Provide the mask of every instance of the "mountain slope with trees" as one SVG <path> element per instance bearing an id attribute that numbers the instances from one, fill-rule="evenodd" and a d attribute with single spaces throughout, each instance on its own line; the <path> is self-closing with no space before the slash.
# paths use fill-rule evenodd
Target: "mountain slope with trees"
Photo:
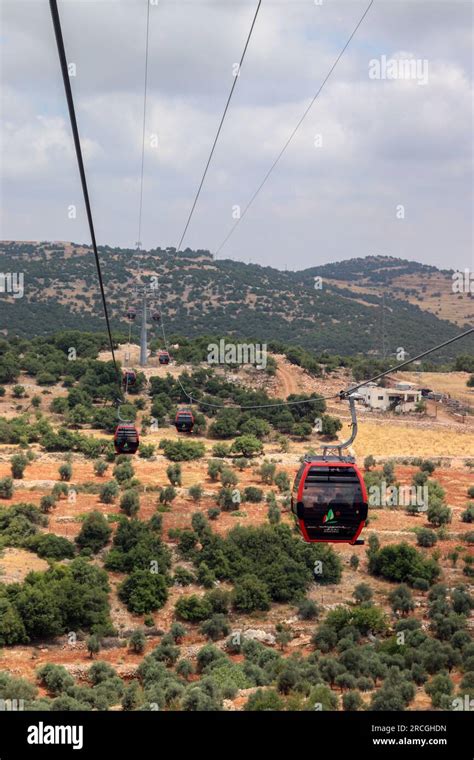
<path id="1" fill-rule="evenodd" d="M 108 301 L 115 330 L 125 331 L 127 327 L 124 315 L 128 303 L 133 301 L 133 289 L 140 269 L 145 282 L 157 277 L 159 285 L 155 305 L 161 309 L 167 332 L 194 336 L 204 333 L 224 333 L 265 342 L 276 340 L 298 344 L 307 349 L 348 355 L 360 352 L 381 356 L 383 343 L 389 356 L 401 348 L 413 355 L 427 346 L 449 338 L 459 332 L 459 326 L 438 317 L 401 298 L 386 299 L 384 309 L 385 341 L 381 333 L 382 311 L 382 293 L 377 291 L 362 294 L 351 290 L 357 282 L 374 281 L 380 268 L 380 256 L 376 268 L 373 257 L 294 272 L 228 260 L 214 260 L 208 252 L 187 250 L 177 255 L 174 249 L 157 249 L 140 252 L 103 246 L 100 251 Z M 104 330 L 104 322 L 92 252 L 87 246 L 64 243 L 24 243 L 7 242 L 2 244 L 3 272 L 22 272 L 24 276 L 24 298 L 3 295 L 1 329 L 8 335 L 30 336 L 51 334 L 59 329 Z M 415 279 L 424 275 L 425 266 L 411 262 L 402 262 L 392 270 L 399 273 L 401 265 Z M 472 348 L 466 340 L 463 346 L 453 348 L 439 356 L 440 361 Z M 326 273 L 344 281 L 344 288 L 325 280 Z M 321 289 L 316 288 L 314 278 L 317 274 L 323 277 Z"/>

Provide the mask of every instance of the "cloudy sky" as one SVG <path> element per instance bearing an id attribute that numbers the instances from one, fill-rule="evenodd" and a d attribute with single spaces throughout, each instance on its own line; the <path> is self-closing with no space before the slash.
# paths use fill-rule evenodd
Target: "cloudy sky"
<path id="1" fill-rule="evenodd" d="M 472 267 L 472 3 L 461 0 L 375 0 L 361 27 L 270 178 L 218 256 L 296 269 L 368 254 L 392 255 L 450 268 Z M 236 205 L 243 209 L 301 117 L 368 4 L 367 0 L 264 0 L 216 152 L 183 246 L 216 250 L 231 228 Z M 179 240 L 233 80 L 233 65 L 239 60 L 257 3 L 249 0 L 160 0 L 151 6 L 142 247 L 175 246 Z M 2 167 L 2 239 L 90 241 L 83 206 L 52 25 L 47 0 L 1 0 Z M 72 83 L 99 243 L 133 248 L 137 241 L 142 129 L 146 0 L 59 0 L 67 57 L 77 67 Z M 418 60 L 420 78 L 370 78 L 371 60 Z M 68 219 L 69 205 L 77 204 L 77 219 Z"/>

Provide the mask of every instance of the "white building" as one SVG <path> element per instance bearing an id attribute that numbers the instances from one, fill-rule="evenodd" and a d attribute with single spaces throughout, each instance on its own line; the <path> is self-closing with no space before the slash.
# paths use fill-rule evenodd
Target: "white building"
<path id="1" fill-rule="evenodd" d="M 357 391 L 363 399 L 362 403 L 371 409 L 382 411 L 410 412 L 415 410 L 416 404 L 422 399 L 421 392 L 409 383 L 398 383 L 395 387 L 389 388 L 382 388 L 374 383 L 370 383 Z"/>

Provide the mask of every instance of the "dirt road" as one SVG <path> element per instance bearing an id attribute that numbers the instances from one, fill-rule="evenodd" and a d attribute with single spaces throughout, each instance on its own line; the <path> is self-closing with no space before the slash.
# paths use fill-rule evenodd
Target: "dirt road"
<path id="1" fill-rule="evenodd" d="M 298 388 L 297 375 L 295 371 L 295 367 L 289 367 L 281 361 L 278 361 L 277 376 L 278 385 L 276 396 L 286 399 L 290 394 L 301 392 L 301 388 Z"/>

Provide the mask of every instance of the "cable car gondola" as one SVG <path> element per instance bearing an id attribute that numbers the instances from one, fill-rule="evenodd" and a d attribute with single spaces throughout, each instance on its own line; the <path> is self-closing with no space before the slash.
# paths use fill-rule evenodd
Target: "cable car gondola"
<path id="1" fill-rule="evenodd" d="M 151 314 L 152 320 L 158 323 L 161 321 L 161 315 L 159 311 L 154 310 Z"/>
<path id="2" fill-rule="evenodd" d="M 367 492 L 363 478 L 352 457 L 324 456 L 306 456 L 296 476 L 292 493 L 291 508 L 304 539 L 308 542 L 344 542 L 352 544 L 359 543 L 358 539 L 367 518 L 368 510 Z"/>
<path id="3" fill-rule="evenodd" d="M 114 445 L 116 454 L 135 454 L 139 446 L 139 436 L 138 431 L 134 425 L 130 423 L 121 423 L 116 428 L 114 436 Z"/>
<path id="4" fill-rule="evenodd" d="M 136 380 L 136 374 L 134 371 L 128 370 L 123 372 L 122 377 L 122 383 L 124 388 L 131 387 L 135 386 Z"/>
<path id="5" fill-rule="evenodd" d="M 160 350 L 158 354 L 158 359 L 160 364 L 166 365 L 170 363 L 170 355 L 168 351 L 164 350 Z"/>
<path id="6" fill-rule="evenodd" d="M 175 426 L 178 433 L 181 432 L 191 433 L 193 429 L 194 425 L 194 417 L 191 409 L 180 409 L 177 413 L 175 419 Z"/>
<path id="7" fill-rule="evenodd" d="M 136 311 L 134 307 L 128 307 L 127 310 L 126 314 L 127 318 L 131 321 L 135 320 L 136 316 Z"/>

